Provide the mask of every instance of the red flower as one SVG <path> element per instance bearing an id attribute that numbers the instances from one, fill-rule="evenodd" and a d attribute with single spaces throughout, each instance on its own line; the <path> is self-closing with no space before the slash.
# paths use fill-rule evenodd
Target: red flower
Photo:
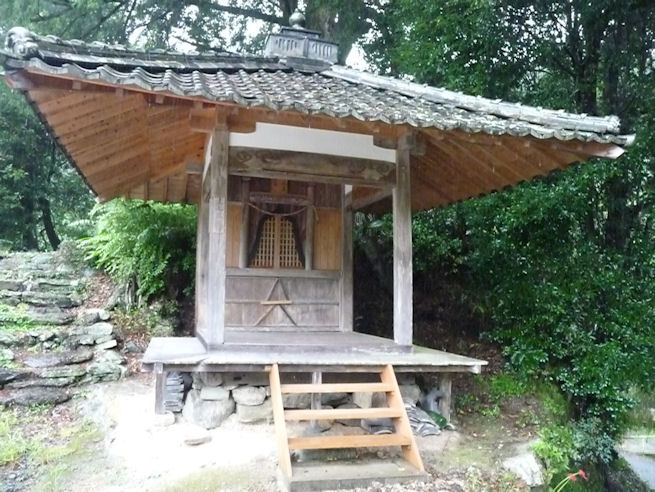
<path id="1" fill-rule="evenodd" d="M 577 474 L 569 473 L 568 472 L 568 477 L 571 481 L 575 482 L 577 479 Z"/>
<path id="2" fill-rule="evenodd" d="M 587 482 L 588 478 L 584 470 L 580 469 L 579 469 L 577 473 L 581 476 L 582 476 Z"/>

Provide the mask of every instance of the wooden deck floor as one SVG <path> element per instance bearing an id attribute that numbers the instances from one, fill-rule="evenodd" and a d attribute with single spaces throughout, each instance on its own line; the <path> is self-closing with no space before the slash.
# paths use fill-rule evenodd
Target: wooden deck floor
<path id="1" fill-rule="evenodd" d="M 397 372 L 466 372 L 479 373 L 488 362 L 446 352 L 415 346 L 410 349 L 396 345 L 392 340 L 359 333 L 325 332 L 300 333 L 280 332 L 253 332 L 231 331 L 226 333 L 225 345 L 219 349 L 207 351 L 200 341 L 193 337 L 177 337 L 153 338 L 141 362 L 145 371 L 153 370 L 156 364 L 161 364 L 165 370 L 204 371 L 261 371 L 273 363 L 278 363 L 282 372 L 304 372 L 318 369 L 322 366 L 343 367 L 350 371 L 357 370 L 366 371 L 372 368 L 392 364 Z"/>

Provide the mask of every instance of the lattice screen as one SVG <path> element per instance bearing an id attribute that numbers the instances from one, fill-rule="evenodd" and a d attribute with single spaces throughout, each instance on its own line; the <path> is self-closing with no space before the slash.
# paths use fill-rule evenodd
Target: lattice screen
<path id="1" fill-rule="evenodd" d="M 251 263 L 251 267 L 264 268 L 302 268 L 302 264 L 296 248 L 296 242 L 292 222 L 280 216 L 267 217 L 262 228 L 257 247 L 256 253 Z"/>

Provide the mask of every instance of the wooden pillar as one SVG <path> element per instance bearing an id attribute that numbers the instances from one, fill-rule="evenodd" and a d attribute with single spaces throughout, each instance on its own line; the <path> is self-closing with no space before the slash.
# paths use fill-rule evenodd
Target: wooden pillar
<path id="1" fill-rule="evenodd" d="M 208 220 L 209 196 L 209 190 L 208 181 L 204 181 L 201 187 L 201 194 L 198 206 L 196 265 L 195 300 L 195 334 L 206 346 L 207 316 L 207 261 L 209 238 Z"/>
<path id="2" fill-rule="evenodd" d="M 394 283 L 394 323 L 393 327 L 394 335 L 394 340 L 398 345 L 409 346 L 413 344 L 413 302 L 412 253 L 412 224 L 411 201 L 410 162 L 411 134 L 405 134 L 399 138 L 396 153 L 396 185 L 392 191 L 393 211 L 393 261 Z"/>
<path id="3" fill-rule="evenodd" d="M 442 396 L 439 400 L 439 412 L 446 420 L 450 422 L 450 413 L 452 398 L 452 381 L 451 374 L 447 373 L 442 373 L 440 376 L 440 391 L 442 392 Z"/>
<path id="4" fill-rule="evenodd" d="M 310 206 L 306 207 L 305 218 L 305 247 L 304 251 L 305 263 L 305 269 L 309 271 L 313 269 L 314 234 L 315 217 L 314 200 L 315 190 L 313 184 L 309 184 L 307 191 L 307 199 Z"/>
<path id="5" fill-rule="evenodd" d="M 209 349 L 216 348 L 224 343 L 225 327 L 224 317 L 225 305 L 226 247 L 227 202 L 228 162 L 229 134 L 225 124 L 219 122 L 216 128 L 211 134 L 205 157 L 205 168 L 203 174 L 203 180 L 209 180 L 208 235 L 208 245 L 206 265 L 207 275 L 206 290 L 207 314 L 204 345 Z"/>
<path id="6" fill-rule="evenodd" d="M 340 318 L 342 331 L 353 331 L 353 224 L 352 201 L 352 186 L 345 184 L 342 199 L 342 268 L 341 297 L 340 306 L 341 304 L 341 314 Z"/>
<path id="7" fill-rule="evenodd" d="M 311 410 L 317 410 L 321 409 L 322 405 L 322 393 L 311 393 Z M 316 371 L 312 373 L 312 384 L 317 385 L 322 384 L 322 372 Z M 311 427 L 317 430 L 320 430 L 319 422 L 315 420 L 310 422 Z"/>
<path id="8" fill-rule="evenodd" d="M 155 380 L 155 414 L 166 414 L 165 403 L 165 393 L 166 387 L 167 373 L 163 369 L 163 365 L 160 361 L 154 364 L 156 382 Z"/>
<path id="9" fill-rule="evenodd" d="M 246 177 L 241 179 L 242 203 L 242 214 L 239 249 L 239 268 L 246 268 L 248 260 L 248 238 L 249 222 L 250 208 L 249 204 L 250 188 L 250 179 Z"/>

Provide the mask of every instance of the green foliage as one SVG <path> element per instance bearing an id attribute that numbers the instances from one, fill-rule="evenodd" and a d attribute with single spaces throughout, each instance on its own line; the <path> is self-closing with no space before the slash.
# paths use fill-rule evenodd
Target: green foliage
<path id="1" fill-rule="evenodd" d="M 554 398 L 549 400 L 562 418 L 553 424 L 560 427 L 544 436 L 544 454 L 555 468 L 565 468 L 572 459 L 605 464 L 613 459 L 612 442 L 626 430 L 633 387 L 652 392 L 655 354 L 655 300 L 653 296 L 655 272 L 655 96 L 652 84 L 652 53 L 655 46 L 655 6 L 638 1 L 604 0 L 590 3 L 582 0 L 525 2 L 521 0 L 415 2 L 408 0 L 390 0 L 387 15 L 367 45 L 368 59 L 384 72 L 408 74 L 419 81 L 483 95 L 598 114 L 620 114 L 626 131 L 637 131 L 636 143 L 616 162 L 596 161 L 486 197 L 414 216 L 415 273 L 422 277 L 445 276 L 462 286 L 463 302 L 488 318 L 492 327 L 485 336 L 501 345 L 511 367 L 522 377 L 557 385 L 566 403 Z M 377 250 L 376 259 L 388 259 L 389 236 L 386 229 L 377 235 L 370 227 L 365 237 L 368 251 Z"/>
<path id="2" fill-rule="evenodd" d="M 178 309 L 176 304 L 171 301 L 166 301 L 162 302 L 156 302 L 149 305 L 125 310 L 119 309 L 114 312 L 113 321 L 116 326 L 122 331 L 123 335 L 138 336 L 144 336 L 148 339 L 153 337 L 172 336 L 174 333 L 174 323 L 170 322 L 178 315 Z"/>
<path id="3" fill-rule="evenodd" d="M 129 201 L 118 199 L 95 207 L 91 215 L 96 220 L 96 234 L 83 241 L 83 246 L 89 259 L 93 260 L 96 266 L 106 271 L 118 282 L 126 286 L 133 286 L 138 297 L 142 300 L 146 300 L 154 295 L 165 293 L 177 297 L 179 285 L 192 290 L 195 265 L 195 235 L 197 216 L 196 207 L 177 204 L 164 204 L 135 200 Z"/>
<path id="4" fill-rule="evenodd" d="M 535 444 L 533 448 L 538 457 L 543 461 L 549 474 L 551 479 L 555 475 L 569 471 L 569 467 L 571 460 L 575 454 L 575 450 L 573 433 L 569 427 L 565 425 L 559 425 L 553 424 L 543 429 L 540 434 L 540 439 Z"/>
<path id="5" fill-rule="evenodd" d="M 0 330 L 14 332 L 28 331 L 35 326 L 30 317 L 25 313 L 25 304 L 20 304 L 13 306 L 2 303 L 0 303 Z"/>

